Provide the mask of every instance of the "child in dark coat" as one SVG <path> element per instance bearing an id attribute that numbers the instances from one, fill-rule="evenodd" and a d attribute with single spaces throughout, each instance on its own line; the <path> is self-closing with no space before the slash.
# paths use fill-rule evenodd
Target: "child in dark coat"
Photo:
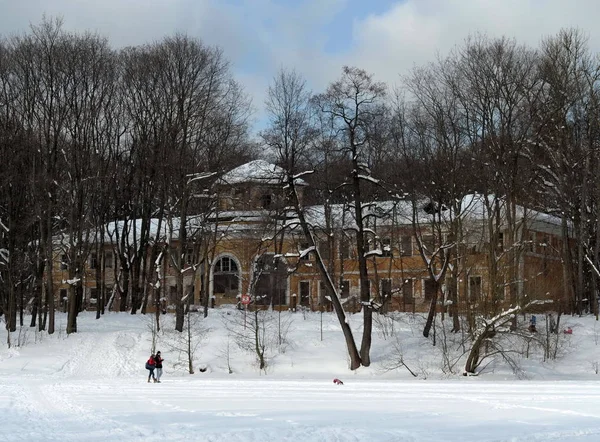
<path id="1" fill-rule="evenodd" d="M 162 381 L 160 381 L 163 371 L 163 366 L 162 364 L 164 360 L 161 355 L 161 353 L 159 350 L 156 354 L 155 358 L 156 374 L 156 382 L 160 383 Z"/>

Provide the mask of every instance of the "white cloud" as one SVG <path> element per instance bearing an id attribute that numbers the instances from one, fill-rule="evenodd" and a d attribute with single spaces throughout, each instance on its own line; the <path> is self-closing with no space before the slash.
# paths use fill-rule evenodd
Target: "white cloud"
<path id="1" fill-rule="evenodd" d="M 394 6 L 383 14 L 369 16 L 354 23 L 354 44 L 352 50 L 342 58 L 344 63 L 356 65 L 376 74 L 377 78 L 392 84 L 399 82 L 399 74 L 405 74 L 413 66 L 435 60 L 437 54 L 445 55 L 454 47 L 461 44 L 470 34 L 484 33 L 491 37 L 505 36 L 515 38 L 520 43 L 537 47 L 542 38 L 555 34 L 563 27 L 577 27 L 589 35 L 590 49 L 600 52 L 600 30 L 595 23 L 600 4 L 595 0 L 496 0 L 407 0 Z"/>
<path id="2" fill-rule="evenodd" d="M 434 60 L 437 53 L 444 55 L 453 47 L 461 44 L 468 35 L 478 32 L 487 33 L 490 37 L 505 35 L 536 47 L 543 36 L 556 34 L 561 27 L 578 27 L 589 34 L 591 49 L 600 53 L 600 29 L 596 23 L 600 6 L 597 0 L 410 0 L 392 2 L 386 11 L 357 18 L 346 26 L 352 26 L 352 40 L 343 46 L 343 53 L 333 54 L 325 50 L 327 42 L 339 37 L 341 24 L 333 19 L 344 9 L 354 11 L 358 4 L 365 10 L 363 0 L 303 0 L 294 1 L 268 0 L 105 0 L 96 2 L 76 0 L 0 0 L 0 29 L 5 34 L 27 30 L 29 23 L 39 23 L 44 12 L 51 16 L 62 15 L 68 30 L 93 30 L 107 36 L 114 46 L 134 45 L 161 39 L 165 35 L 182 32 L 201 38 L 205 43 L 222 47 L 238 79 L 253 98 L 254 107 L 258 110 L 257 121 L 264 120 L 262 109 L 267 87 L 279 67 L 294 68 L 305 75 L 314 91 L 320 91 L 339 76 L 343 64 L 357 66 L 375 74 L 375 78 L 391 85 L 399 83 L 399 74 L 405 74 L 410 67 Z"/>

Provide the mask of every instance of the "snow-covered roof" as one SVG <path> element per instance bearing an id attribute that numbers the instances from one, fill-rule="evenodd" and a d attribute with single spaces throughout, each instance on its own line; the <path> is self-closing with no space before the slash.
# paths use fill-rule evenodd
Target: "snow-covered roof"
<path id="1" fill-rule="evenodd" d="M 196 235 L 202 231 L 212 231 L 218 222 L 218 230 L 224 234 L 240 234 L 258 231 L 256 227 L 274 221 L 269 210 L 245 210 L 215 212 L 212 216 L 208 214 L 188 217 L 187 237 Z M 413 219 L 413 206 L 411 200 L 397 200 L 393 201 L 380 201 L 364 204 L 363 213 L 366 228 L 375 230 L 381 227 L 385 228 L 395 226 L 411 226 Z M 353 207 L 342 204 L 331 204 L 329 208 L 329 223 L 326 222 L 326 207 L 322 205 L 308 206 L 304 208 L 306 220 L 315 228 L 324 228 L 328 225 L 335 229 L 356 229 L 355 215 Z M 541 212 L 517 206 L 517 218 L 524 221 L 528 228 L 535 231 L 556 234 L 560 233 L 561 225 L 560 218 Z M 485 196 L 477 194 L 465 195 L 461 203 L 460 216 L 473 228 L 485 221 L 489 216 L 485 201 Z M 141 220 L 129 220 L 126 227 L 123 221 L 110 222 L 104 226 L 104 242 L 109 243 L 116 242 L 118 235 L 127 234 L 127 244 L 134 245 L 139 237 L 142 225 Z M 159 223 L 159 219 L 151 219 L 149 226 L 150 241 L 163 241 L 178 240 L 179 236 L 180 218 L 174 217 Z M 426 210 L 426 200 L 418 202 L 417 219 L 419 224 L 424 225 L 433 221 L 433 215 Z M 280 214 L 277 223 L 284 223 L 290 228 L 298 227 L 298 219 L 291 208 L 284 214 Z M 54 241 L 58 244 L 68 244 L 68 235 L 57 235 Z M 450 219 L 452 214 L 449 208 L 441 212 L 442 221 Z M 504 199 L 499 198 L 501 216 L 504 216 Z M 492 201 L 493 196 L 488 196 L 488 207 Z M 99 238 L 98 231 L 95 238 Z"/>
<path id="2" fill-rule="evenodd" d="M 463 217 L 473 220 L 484 220 L 488 219 L 490 215 L 490 211 L 497 202 L 503 219 L 506 213 L 506 200 L 502 197 L 496 197 L 495 195 L 469 194 L 461 200 L 461 213 Z M 559 217 L 522 206 L 516 205 L 516 213 L 518 221 L 523 221 L 526 226 L 532 230 L 557 234 L 563 222 Z"/>
<path id="3" fill-rule="evenodd" d="M 263 160 L 255 160 L 242 165 L 234 169 L 223 175 L 219 181 L 220 184 L 234 184 L 249 183 L 272 184 L 279 184 L 286 180 L 286 172 L 280 167 Z M 304 186 L 308 184 L 303 180 L 299 178 L 294 183 Z"/>

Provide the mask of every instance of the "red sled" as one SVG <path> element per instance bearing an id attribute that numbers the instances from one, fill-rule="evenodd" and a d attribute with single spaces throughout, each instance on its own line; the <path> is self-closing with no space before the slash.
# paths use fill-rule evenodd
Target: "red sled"
<path id="1" fill-rule="evenodd" d="M 564 330 L 564 334 L 572 334 L 573 332 L 571 328 L 572 327 L 568 327 Z"/>
<path id="2" fill-rule="evenodd" d="M 333 378 L 333 383 L 337 385 L 343 385 L 343 383 L 340 379 L 336 378 L 334 380 Z"/>

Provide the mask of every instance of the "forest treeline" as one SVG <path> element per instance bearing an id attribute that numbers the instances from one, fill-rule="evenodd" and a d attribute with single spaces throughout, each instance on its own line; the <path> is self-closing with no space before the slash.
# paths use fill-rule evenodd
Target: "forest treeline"
<path id="1" fill-rule="evenodd" d="M 276 75 L 267 93 L 266 108 L 270 120 L 257 138 L 251 135 L 252 105 L 221 50 L 186 35 L 175 35 L 153 43 L 116 50 L 105 37 L 92 33 L 72 33 L 63 29 L 60 20 L 45 19 L 25 33 L 0 39 L 0 303 L 9 331 L 24 323 L 24 310 L 32 309 L 32 325 L 54 334 L 53 252 L 58 237 L 64 250 L 70 283 L 68 332 L 75 332 L 82 296 L 82 271 L 91 252 L 101 258 L 108 222 L 121 221 L 113 232 L 119 278 L 121 309 L 145 312 L 155 259 L 166 251 L 175 267 L 181 269 L 190 247 L 197 251 L 199 261 L 210 258 L 189 232 L 189 217 L 214 212 L 217 199 L 210 185 L 224 172 L 266 153 L 288 172 L 287 192 L 294 189 L 294 177 L 302 176 L 310 185 L 302 203 L 290 193 L 290 203 L 300 213 L 305 203 L 347 203 L 359 221 L 365 205 L 376 199 L 428 200 L 432 208 L 456 208 L 465 195 L 476 193 L 504 200 L 509 221 L 507 244 L 515 245 L 507 258 L 517 263 L 524 239 L 509 224 L 518 204 L 560 217 L 564 236 L 560 253 L 563 260 L 565 292 L 574 294 L 560 301 L 561 311 L 580 313 L 591 307 L 596 314 L 600 253 L 600 220 L 598 216 L 600 151 L 599 58 L 589 50 L 584 32 L 570 28 L 542 40 L 538 48 L 529 47 L 509 38 L 474 36 L 437 61 L 413 69 L 395 90 L 375 80 L 368 68 L 344 67 L 338 80 L 319 93 L 309 91 L 300 73 L 283 69 Z M 163 251 L 152 236 L 151 220 L 178 229 L 178 249 Z M 102 265 L 97 265 L 98 316 L 110 301 L 102 288 Z M 358 226 L 356 237 L 359 258 L 365 256 L 367 226 Z M 360 262 L 362 301 L 368 301 L 367 262 Z M 183 330 L 183 300 L 176 302 L 177 330 Z M 362 360 L 368 365 L 368 343 L 363 338 Z M 440 268 L 430 268 L 431 276 L 440 283 Z M 499 234 L 500 225 L 491 226 L 490 235 Z M 432 265 L 421 246 L 425 266 Z M 182 300 L 183 279 L 176 286 Z M 499 205 L 488 206 L 492 215 Z M 518 302 L 516 290 L 510 300 Z"/>

